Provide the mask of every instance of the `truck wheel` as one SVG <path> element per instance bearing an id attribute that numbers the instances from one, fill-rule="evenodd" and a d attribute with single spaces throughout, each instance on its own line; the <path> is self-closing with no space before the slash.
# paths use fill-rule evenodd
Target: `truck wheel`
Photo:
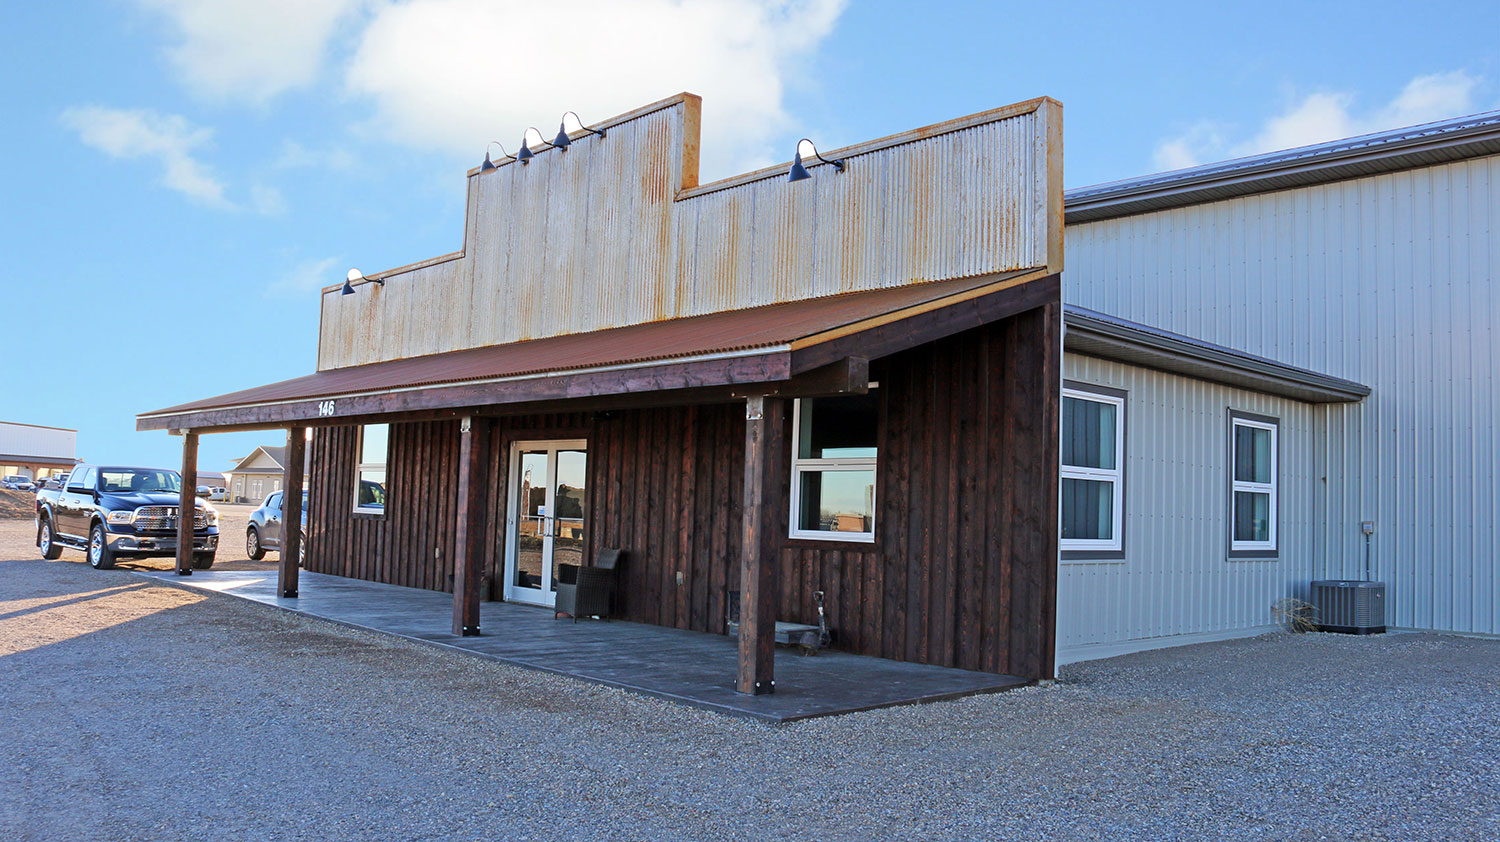
<path id="1" fill-rule="evenodd" d="M 114 567 L 115 561 L 113 553 L 108 544 L 105 530 L 102 524 L 96 522 L 92 528 L 87 553 L 90 565 L 96 569 L 110 569 Z"/>
<path id="2" fill-rule="evenodd" d="M 55 560 L 60 557 L 63 549 L 62 545 L 56 542 L 49 519 L 43 518 L 41 523 L 38 544 L 44 559 Z"/>
<path id="3" fill-rule="evenodd" d="M 216 555 L 212 552 L 201 553 L 194 553 L 191 564 L 192 568 L 198 570 L 204 570 L 212 568 Z"/>
<path id="4" fill-rule="evenodd" d="M 261 544 L 260 537 L 256 528 L 252 526 L 247 530 L 246 541 L 246 552 L 249 559 L 254 560 L 262 560 L 266 554 L 266 550 Z"/>

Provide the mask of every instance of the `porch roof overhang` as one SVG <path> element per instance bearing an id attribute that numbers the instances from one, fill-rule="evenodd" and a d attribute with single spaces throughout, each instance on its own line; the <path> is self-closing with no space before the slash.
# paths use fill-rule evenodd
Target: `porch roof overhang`
<path id="1" fill-rule="evenodd" d="M 451 417 L 472 412 L 496 414 L 578 406 L 590 400 L 598 407 L 657 404 L 685 397 L 726 400 L 751 394 L 794 394 L 797 387 L 835 392 L 864 388 L 843 365 L 850 360 L 867 361 L 1059 300 L 1059 279 L 1043 268 L 825 297 L 335 369 L 138 415 L 137 430 L 234 430 L 358 423 L 383 417 Z M 847 384 L 799 383 L 799 379 L 815 381 L 830 369 L 840 369 Z"/>
<path id="2" fill-rule="evenodd" d="M 1064 305 L 1064 349 L 1068 352 L 1088 355 L 1312 403 L 1358 402 L 1372 392 L 1368 386 L 1349 380 L 1290 365 L 1080 307 Z"/>

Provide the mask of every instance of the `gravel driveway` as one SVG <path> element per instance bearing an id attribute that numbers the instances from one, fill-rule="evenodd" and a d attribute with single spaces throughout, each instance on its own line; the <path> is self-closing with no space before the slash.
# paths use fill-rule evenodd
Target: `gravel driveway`
<path id="1" fill-rule="evenodd" d="M 149 583 L 127 571 L 92 571 L 71 551 L 58 562 L 37 561 L 28 522 L 0 521 L 0 840 L 554 839 L 671 840 L 1063 839 L 1500 840 L 1500 641 L 1421 635 L 1356 638 L 1330 635 L 1274 636 L 1142 654 L 1068 668 L 1060 685 L 770 727 L 346 628 L 236 600 Z"/>

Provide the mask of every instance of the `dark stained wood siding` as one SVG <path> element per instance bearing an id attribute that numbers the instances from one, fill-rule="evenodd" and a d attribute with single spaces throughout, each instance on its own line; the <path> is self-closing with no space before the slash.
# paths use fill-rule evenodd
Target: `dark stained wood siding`
<path id="1" fill-rule="evenodd" d="M 1060 352 L 1057 309 L 1052 305 L 880 360 L 872 366 L 872 377 L 880 382 L 881 408 L 876 544 L 787 541 L 782 553 L 780 619 L 816 623 L 816 590 L 825 592 L 825 610 L 841 649 L 878 656 L 1038 678 L 1050 676 L 1054 632 L 1057 481 L 1057 407 Z"/>
<path id="2" fill-rule="evenodd" d="M 777 594 L 779 619 L 816 623 L 815 593 L 821 589 L 837 648 L 864 654 L 1040 678 L 1050 675 L 1056 588 L 1057 422 L 1061 347 L 1058 307 L 1048 305 L 871 363 L 881 400 L 876 544 L 782 540 Z M 487 551 L 488 594 L 500 597 L 511 442 L 525 439 L 585 438 L 589 439 L 588 553 L 615 546 L 630 553 L 622 571 L 620 609 L 624 619 L 721 634 L 728 616 L 727 593 L 737 589 L 744 453 L 744 404 L 709 405 L 499 418 L 494 432 L 490 499 L 493 540 Z M 392 425 L 388 514 L 377 520 L 352 515 L 355 429 L 320 428 L 314 438 L 308 567 L 312 570 L 438 590 L 451 590 L 458 422 L 440 421 Z M 787 487 L 782 487 L 780 535 L 787 534 Z M 790 463 L 780 473 L 790 483 Z"/>
<path id="3" fill-rule="evenodd" d="M 590 452 L 598 493 L 591 543 L 594 548 L 619 547 L 630 553 L 621 572 L 621 609 L 627 619 L 693 630 L 723 632 L 727 619 L 726 592 L 737 587 L 744 450 L 744 405 L 735 404 L 636 410 L 612 413 L 595 421 Z"/>
<path id="4" fill-rule="evenodd" d="M 307 570 L 418 588 L 450 591 L 457 500 L 455 483 L 459 429 L 456 420 L 391 424 L 387 481 L 388 497 L 385 515 L 353 514 L 358 435 L 356 426 L 319 428 L 313 433 Z"/>

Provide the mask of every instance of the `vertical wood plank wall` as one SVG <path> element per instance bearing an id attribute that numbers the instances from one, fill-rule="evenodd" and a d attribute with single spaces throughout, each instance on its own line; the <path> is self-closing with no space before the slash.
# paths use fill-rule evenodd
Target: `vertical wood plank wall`
<path id="1" fill-rule="evenodd" d="M 779 618 L 816 623 L 815 591 L 822 590 L 836 648 L 856 653 L 1039 678 L 1051 673 L 1056 583 L 1057 419 L 1061 348 L 1057 306 L 1051 305 L 877 361 L 871 375 L 881 383 L 877 539 L 874 545 L 784 540 L 780 556 Z M 588 554 L 613 546 L 630 553 L 622 571 L 620 609 L 625 619 L 722 634 L 737 570 L 743 473 L 743 405 L 731 404 L 627 410 L 605 413 L 500 418 L 494 434 L 491 482 L 493 536 L 486 564 L 491 598 L 499 598 L 502 578 L 510 444 L 515 440 L 583 437 L 589 439 Z M 314 437 L 308 570 L 451 592 L 458 425 L 451 421 L 392 425 L 388 512 L 381 520 L 351 515 L 356 435 L 354 428 L 320 428 Z M 784 536 L 788 487 L 780 495 Z"/>

